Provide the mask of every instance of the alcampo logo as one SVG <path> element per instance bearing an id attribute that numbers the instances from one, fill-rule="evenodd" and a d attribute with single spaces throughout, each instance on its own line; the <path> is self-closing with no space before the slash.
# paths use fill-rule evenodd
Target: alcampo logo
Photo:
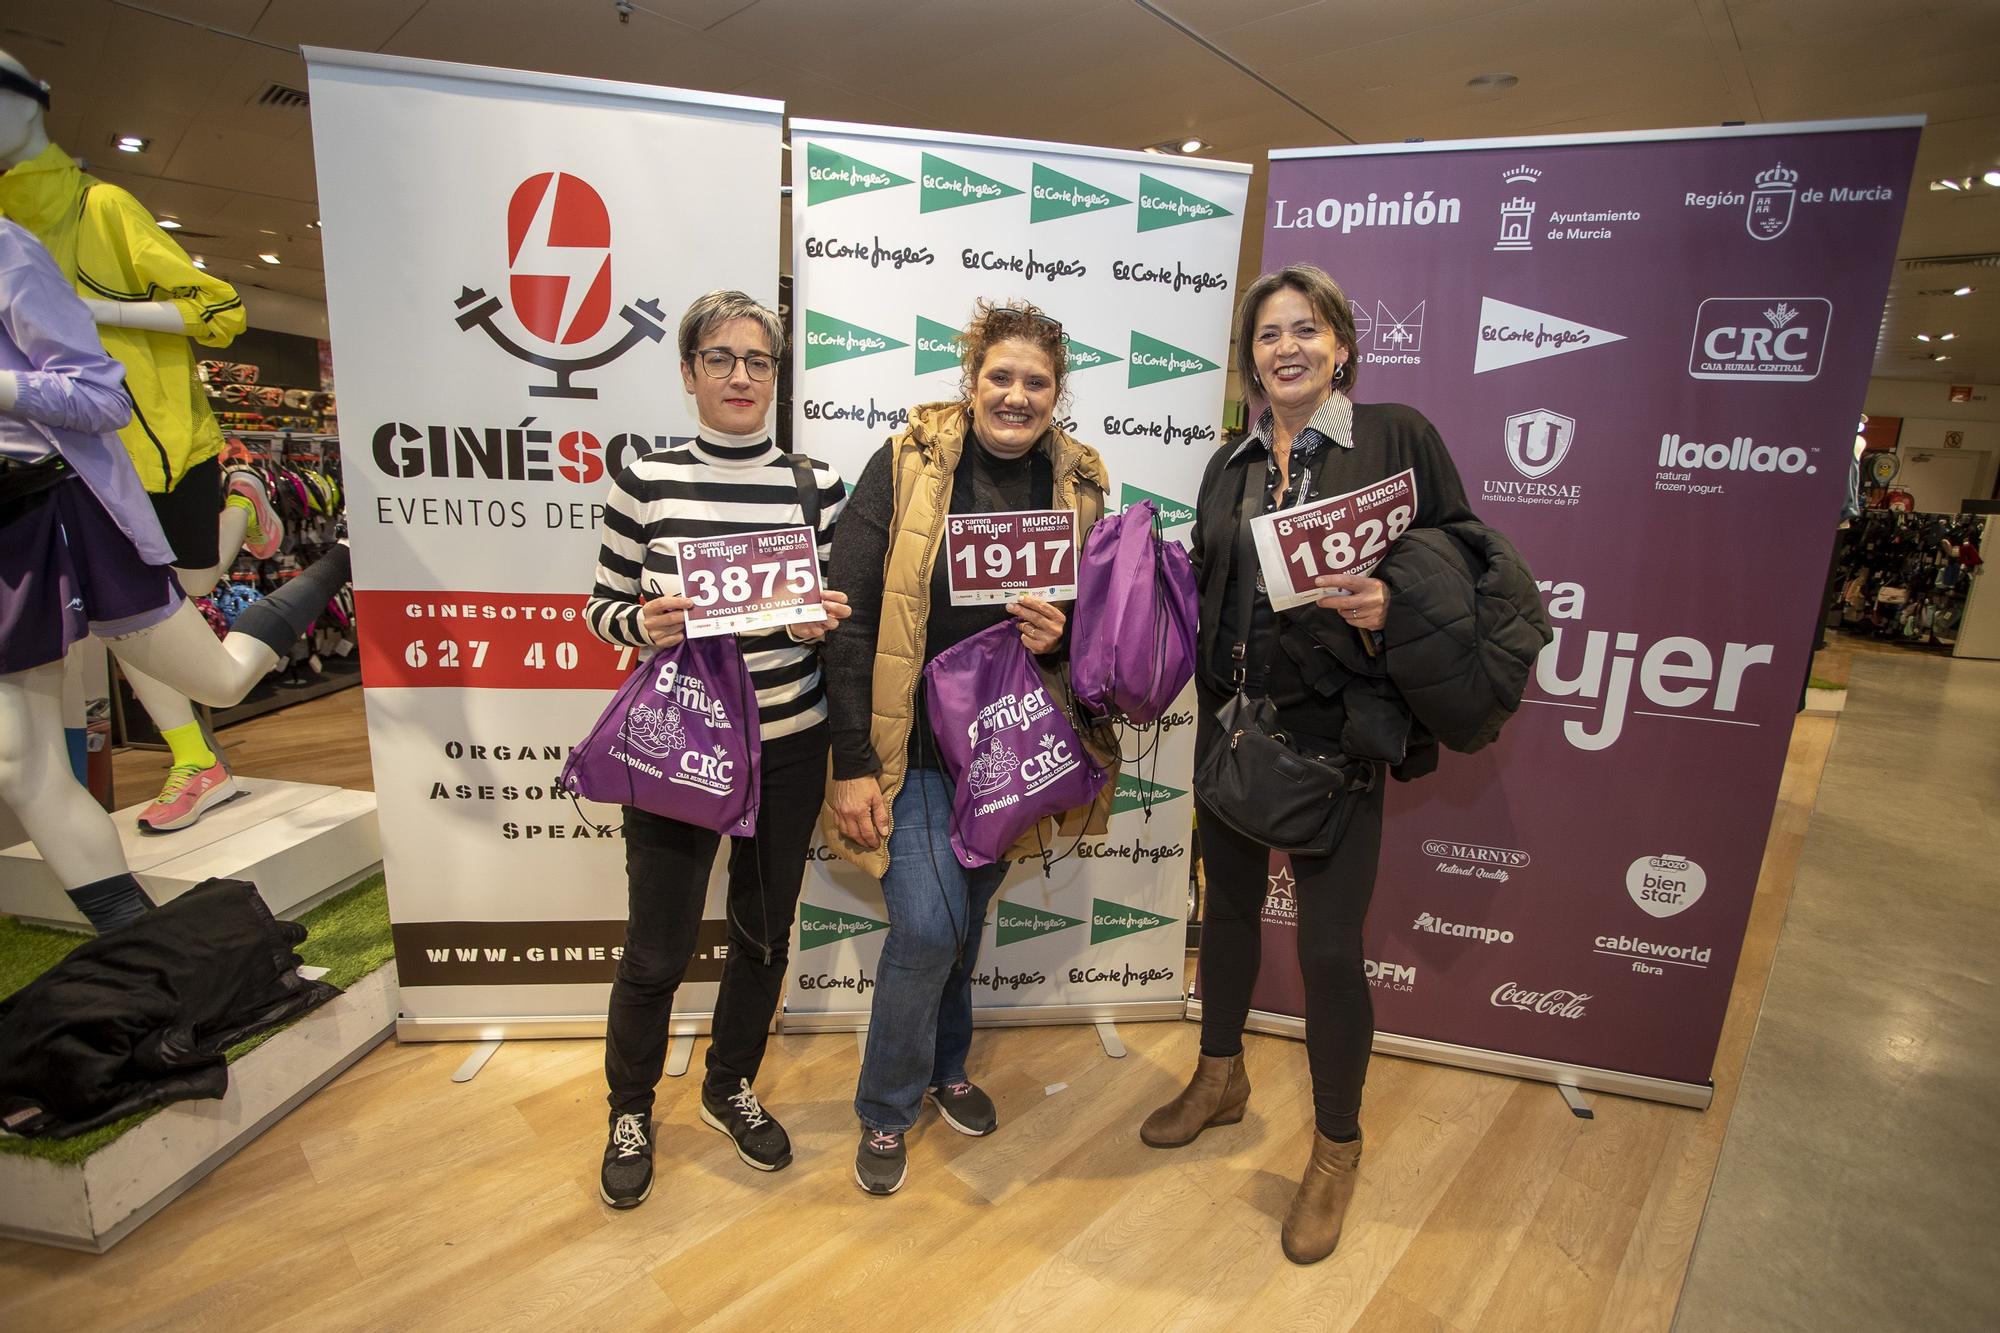
<path id="1" fill-rule="evenodd" d="M 1143 173 L 1140 177 L 1140 192 L 1137 230 L 1143 232 L 1230 216 L 1231 212 L 1212 201 Z"/>
<path id="2" fill-rule="evenodd" d="M 1038 223 L 1129 204 L 1130 200 L 1037 163 L 1032 172 L 1030 223 Z"/>
<path id="3" fill-rule="evenodd" d="M 1072 338 L 1067 344 L 1067 368 L 1071 373 L 1121 361 L 1121 357 Z"/>
<path id="4" fill-rule="evenodd" d="M 1188 794 L 1183 790 L 1156 782 L 1152 782 L 1121 772 L 1117 779 L 1111 813 L 1115 814 L 1164 804 Z"/>
<path id="5" fill-rule="evenodd" d="M 958 370 L 962 363 L 961 331 L 949 325 L 920 316 L 916 317 L 914 349 L 914 371 L 920 375 L 942 370 Z"/>
<path id="6" fill-rule="evenodd" d="M 1102 899 L 1093 899 L 1090 942 L 1094 945 L 1107 940 L 1145 931 L 1171 924 L 1177 919 L 1163 916 Z"/>
<path id="7" fill-rule="evenodd" d="M 1129 360 L 1128 387 L 1136 387 L 1222 369 L 1218 364 L 1196 354 L 1133 330 L 1131 336 Z"/>
<path id="8" fill-rule="evenodd" d="M 1001 901 L 996 910 L 996 944 L 1003 946 L 1069 929 L 1085 923 L 1080 919 L 1024 905 Z"/>
<path id="9" fill-rule="evenodd" d="M 1161 526 L 1171 528 L 1194 522 L 1196 511 L 1192 506 L 1126 483 L 1122 487 L 1120 501 L 1121 509 L 1146 500 L 1153 501 L 1159 514 Z"/>
<path id="10" fill-rule="evenodd" d="M 801 903 L 799 907 L 800 950 L 807 950 L 888 928 L 887 923 L 860 915 Z"/>
<path id="11" fill-rule="evenodd" d="M 921 213 L 927 213 L 992 201 L 1021 194 L 1021 190 L 926 152 L 922 159 Z"/>
<path id="12" fill-rule="evenodd" d="M 807 198 L 808 207 L 850 196 L 910 184 L 909 178 L 841 153 L 817 143 L 808 143 Z"/>
<path id="13" fill-rule="evenodd" d="M 902 348 L 909 345 L 885 335 L 816 311 L 807 310 L 805 361 L 807 369 Z"/>

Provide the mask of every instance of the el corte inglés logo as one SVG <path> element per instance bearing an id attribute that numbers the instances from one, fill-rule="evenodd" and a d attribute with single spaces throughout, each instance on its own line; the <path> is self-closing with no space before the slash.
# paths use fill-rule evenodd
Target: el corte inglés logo
<path id="1" fill-rule="evenodd" d="M 1113 814 L 1161 805 L 1186 795 L 1186 791 L 1163 784 L 1149 781 L 1121 772 L 1117 779 L 1111 810 Z"/>
<path id="2" fill-rule="evenodd" d="M 1134 330 L 1131 334 L 1128 379 L 1128 387 L 1138 387 L 1177 378 L 1219 370 L 1219 364 L 1186 350 Z"/>
<path id="3" fill-rule="evenodd" d="M 1153 929 L 1173 923 L 1177 919 L 1144 911 L 1103 899 L 1093 899 L 1090 942 L 1094 945 L 1107 940 Z"/>
<path id="4" fill-rule="evenodd" d="M 942 370 L 955 370 L 961 367 L 962 347 L 960 330 L 946 324 L 918 315 L 916 319 L 914 343 L 914 371 L 919 375 Z"/>
<path id="5" fill-rule="evenodd" d="M 817 143 L 808 143 L 807 188 L 808 207 L 850 196 L 910 184 L 909 178 L 841 153 Z"/>
<path id="6" fill-rule="evenodd" d="M 1035 163 L 1032 174 L 1030 223 L 1039 223 L 1129 204 L 1130 200 L 1040 164 Z"/>
<path id="7" fill-rule="evenodd" d="M 1069 371 L 1074 372 L 1121 361 L 1121 357 L 1071 338 L 1066 347 L 1067 367 Z"/>
<path id="8" fill-rule="evenodd" d="M 887 928 L 887 923 L 857 914 L 825 908 L 802 902 L 799 907 L 799 926 L 801 949 L 807 950 Z"/>
<path id="9" fill-rule="evenodd" d="M 1121 488 L 1120 508 L 1126 508 L 1142 501 L 1152 500 L 1158 511 L 1162 527 L 1172 528 L 1193 522 L 1197 514 L 1192 505 L 1125 483 Z"/>
<path id="10" fill-rule="evenodd" d="M 1141 174 L 1137 230 L 1143 232 L 1230 216 L 1231 212 L 1212 201 L 1148 175 Z"/>
<path id="11" fill-rule="evenodd" d="M 996 944 L 1003 946 L 1081 926 L 1083 920 L 1025 905 L 1001 901 L 996 909 Z"/>
<path id="12" fill-rule="evenodd" d="M 884 334 L 808 309 L 806 323 L 806 365 L 808 369 L 902 348 L 908 344 Z"/>
<path id="13" fill-rule="evenodd" d="M 922 159 L 921 213 L 927 213 L 992 201 L 1021 194 L 1022 190 L 926 152 Z"/>

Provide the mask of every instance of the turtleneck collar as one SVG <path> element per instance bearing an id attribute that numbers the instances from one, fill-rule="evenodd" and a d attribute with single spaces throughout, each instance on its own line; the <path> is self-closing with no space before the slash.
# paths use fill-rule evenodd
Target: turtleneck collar
<path id="1" fill-rule="evenodd" d="M 706 461 L 719 466 L 734 467 L 760 466 L 777 454 L 778 450 L 768 431 L 761 430 L 747 434 L 735 434 L 719 430 L 704 422 L 699 425 L 699 433 L 691 447 Z"/>

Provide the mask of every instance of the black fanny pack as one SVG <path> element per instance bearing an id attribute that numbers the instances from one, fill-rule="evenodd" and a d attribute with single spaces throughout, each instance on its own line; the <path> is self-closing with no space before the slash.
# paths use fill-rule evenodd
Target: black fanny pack
<path id="1" fill-rule="evenodd" d="M 28 463 L 0 459 L 0 516 L 10 516 L 29 501 L 54 487 L 73 474 L 65 461 L 59 456 L 52 457 Z"/>

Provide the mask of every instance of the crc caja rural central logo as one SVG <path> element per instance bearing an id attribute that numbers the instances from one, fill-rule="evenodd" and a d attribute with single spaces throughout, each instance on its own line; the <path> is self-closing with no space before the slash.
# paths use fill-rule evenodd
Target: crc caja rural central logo
<path id="1" fill-rule="evenodd" d="M 456 301 L 460 330 L 480 327 L 500 349 L 522 361 L 555 373 L 555 383 L 529 385 L 529 396 L 596 399 L 598 390 L 572 382 L 574 375 L 610 364 L 641 343 L 661 341 L 668 326 L 657 297 L 624 304 L 617 313 L 628 325 L 616 341 L 592 351 L 564 356 L 563 351 L 591 343 L 610 321 L 613 275 L 611 218 L 602 196 L 584 178 L 565 172 L 541 172 L 522 181 L 509 200 L 506 223 L 508 294 L 514 319 L 529 338 L 551 350 L 538 352 L 520 344 L 495 319 L 508 305 L 482 288 L 464 287 Z"/>

